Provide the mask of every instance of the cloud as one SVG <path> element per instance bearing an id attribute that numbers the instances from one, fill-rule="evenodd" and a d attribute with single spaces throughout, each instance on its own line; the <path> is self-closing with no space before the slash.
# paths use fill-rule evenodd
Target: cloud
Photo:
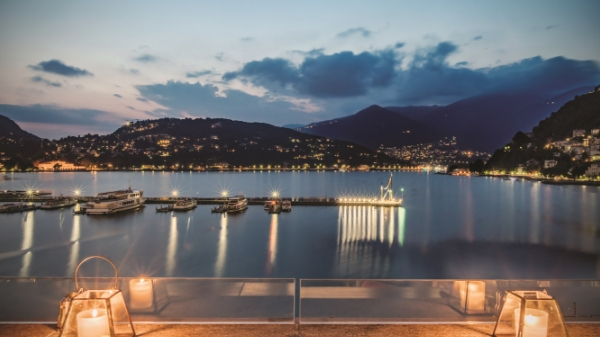
<path id="1" fill-rule="evenodd" d="M 346 38 L 357 35 L 367 38 L 371 36 L 372 32 L 362 27 L 358 27 L 356 28 L 352 28 L 340 33 L 335 36 L 338 38 Z"/>
<path id="2" fill-rule="evenodd" d="M 141 97 L 137 97 L 139 98 L 135 98 L 139 101 L 144 102 L 148 102 L 148 99 Z"/>
<path id="3" fill-rule="evenodd" d="M 252 37 L 244 37 L 240 39 L 243 42 L 250 42 L 254 40 L 256 40 Z"/>
<path id="4" fill-rule="evenodd" d="M 118 98 L 122 98 L 122 96 L 118 94 L 113 94 L 113 96 Z"/>
<path id="5" fill-rule="evenodd" d="M 134 58 L 136 61 L 144 63 L 152 63 L 157 61 L 159 57 L 149 54 L 146 53 Z"/>
<path id="6" fill-rule="evenodd" d="M 40 76 L 35 76 L 30 79 L 32 82 L 45 84 L 46 86 L 57 87 L 61 87 L 62 85 L 61 83 L 57 82 L 53 82 L 44 78 Z"/>
<path id="7" fill-rule="evenodd" d="M 140 71 L 137 69 L 131 68 L 129 71 L 129 73 L 136 75 L 140 74 Z"/>
<path id="8" fill-rule="evenodd" d="M 92 76 L 94 75 L 86 70 L 71 66 L 66 65 L 59 60 L 54 59 L 49 61 L 43 61 L 36 65 L 31 65 L 27 67 L 35 70 L 64 76 L 69 77 Z"/>
<path id="9" fill-rule="evenodd" d="M 306 53 L 300 65 L 284 58 L 267 58 L 246 63 L 237 71 L 226 73 L 222 76 L 223 81 L 240 80 L 265 88 L 269 94 L 283 94 L 291 97 L 320 99 L 320 105 L 326 108 L 331 104 L 323 100 L 331 98 L 343 98 L 351 108 L 360 102 L 365 102 L 394 105 L 427 104 L 448 104 L 470 96 L 496 92 L 523 91 L 540 94 L 558 94 L 579 87 L 597 84 L 600 80 L 600 70 L 597 62 L 573 60 L 562 57 L 547 59 L 536 57 L 505 65 L 470 70 L 466 61 L 450 65 L 447 58 L 459 52 L 458 46 L 449 40 L 415 50 L 403 67 L 399 66 L 404 56 L 396 53 L 394 49 L 378 50 L 356 54 L 346 51 L 329 55 L 321 54 L 310 56 Z"/>
<path id="10" fill-rule="evenodd" d="M 186 78 L 197 78 L 201 76 L 209 75 L 213 73 L 211 70 L 203 70 L 205 71 L 200 71 L 190 72 L 186 73 Z"/>
<path id="11" fill-rule="evenodd" d="M 389 85 L 395 74 L 395 67 L 398 63 L 395 52 L 388 50 L 372 52 L 365 52 L 358 54 L 347 51 L 329 55 L 319 55 L 315 57 L 308 57 L 297 67 L 288 60 L 280 58 L 266 58 L 260 61 L 253 61 L 245 64 L 241 70 L 224 74 L 223 80 L 228 81 L 237 78 L 250 80 L 253 84 L 272 88 L 271 84 L 276 84 L 282 88 L 292 88 L 298 93 L 311 96 L 324 98 L 331 97 L 344 97 L 364 95 L 372 88 L 385 87 Z"/>
<path id="12" fill-rule="evenodd" d="M 448 56 L 457 51 L 457 46 L 450 42 L 443 42 L 432 48 L 419 52 L 407 69 L 397 73 L 398 101 L 404 104 L 421 104 L 431 102 L 439 104 L 451 103 L 466 97 L 489 93 L 513 92 L 517 91 L 543 95 L 555 95 L 578 87 L 592 85 L 600 81 L 600 68 L 597 62 L 573 60 L 562 57 L 557 57 L 546 60 L 538 56 L 513 63 L 489 68 L 475 69 L 463 68 L 463 63 L 459 62 L 454 66 L 450 66 L 447 61 Z"/>
<path id="13" fill-rule="evenodd" d="M 560 26 L 560 24 L 553 24 L 555 25 L 550 25 L 546 27 L 545 26 L 545 30 L 548 30 L 556 28 Z"/>
<path id="14" fill-rule="evenodd" d="M 481 40 L 484 38 L 480 35 L 478 36 L 476 36 L 471 40 L 476 41 Z"/>
<path id="15" fill-rule="evenodd" d="M 394 47 L 394 48 L 398 49 L 402 48 L 405 44 L 406 43 L 399 42 L 395 44 Z"/>
<path id="16" fill-rule="evenodd" d="M 191 116 L 200 117 L 226 118 L 254 122 L 265 122 L 277 125 L 282 125 L 291 122 L 304 122 L 306 113 L 298 112 L 295 105 L 291 103 L 272 96 L 259 97 L 248 94 L 238 90 L 227 90 L 220 93 L 217 87 L 209 84 L 203 85 L 199 83 L 192 84 L 184 82 L 169 81 L 165 84 L 141 85 L 136 87 L 144 98 L 168 108 L 154 111 L 154 115 L 177 117 Z"/>
<path id="17" fill-rule="evenodd" d="M 53 125 L 78 126 L 84 127 L 88 129 L 92 128 L 98 132 L 112 132 L 124 123 L 124 119 L 105 111 L 86 109 L 64 109 L 59 107 L 46 105 L 34 105 L 24 106 L 0 104 L 0 114 L 9 117 L 17 122 Z M 63 128 L 64 136 L 69 132 L 70 128 Z"/>

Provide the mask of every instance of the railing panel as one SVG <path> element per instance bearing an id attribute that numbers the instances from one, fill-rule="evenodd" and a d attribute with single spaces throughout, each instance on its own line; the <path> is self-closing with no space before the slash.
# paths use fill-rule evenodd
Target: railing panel
<path id="1" fill-rule="evenodd" d="M 600 321 L 600 282 L 596 281 L 542 280 L 517 280 L 511 281 L 493 280 L 333 280 L 301 279 L 300 284 L 300 303 L 299 322 L 311 324 L 371 323 L 375 324 L 388 323 L 427 322 L 432 323 L 495 322 L 505 294 L 506 290 L 544 290 L 557 299 L 567 321 Z"/>
<path id="2" fill-rule="evenodd" d="M 141 284 L 139 279 L 124 278 L 119 280 L 118 288 L 122 290 L 133 321 L 138 322 L 209 323 L 295 323 L 295 279 L 214 279 L 184 278 L 157 278 L 145 280 Z M 73 280 L 65 278 L 0 278 L 0 322 L 56 322 L 59 312 L 59 303 L 64 296 L 76 289 Z M 109 278 L 82 278 L 79 284 L 85 289 L 110 289 L 114 281 Z"/>

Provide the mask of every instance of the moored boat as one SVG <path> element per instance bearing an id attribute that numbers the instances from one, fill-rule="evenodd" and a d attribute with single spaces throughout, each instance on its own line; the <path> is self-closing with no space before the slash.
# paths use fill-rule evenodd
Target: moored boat
<path id="1" fill-rule="evenodd" d="M 175 203 L 171 208 L 175 211 L 187 211 L 196 208 L 197 204 L 197 201 L 192 199 L 183 199 L 185 200 L 180 200 Z"/>
<path id="2" fill-rule="evenodd" d="M 14 203 L 10 203 L 12 204 L 5 204 L 0 206 L 0 213 L 12 213 L 28 211 L 33 210 L 35 210 L 39 207 L 34 204 Z"/>
<path id="3" fill-rule="evenodd" d="M 60 197 L 58 198 L 49 200 L 45 202 L 40 205 L 40 209 L 47 209 L 45 210 L 58 209 L 68 207 L 70 207 L 76 204 L 77 202 L 78 201 L 74 198 L 68 197 Z"/>
<path id="4" fill-rule="evenodd" d="M 158 208 L 160 207 L 158 207 L 156 208 L 156 212 L 169 212 L 173 210 L 173 205 L 168 205 L 166 206 Z"/>
<path id="5" fill-rule="evenodd" d="M 282 203 L 281 210 L 284 212 L 290 212 L 291 210 L 291 201 L 289 200 L 284 200 Z"/>
<path id="6" fill-rule="evenodd" d="M 213 208 L 211 210 L 212 213 L 223 213 L 227 212 L 228 206 L 227 204 L 222 204 L 224 205 L 216 206 Z"/>
<path id="7" fill-rule="evenodd" d="M 248 202 L 244 195 L 240 195 L 229 198 L 227 205 L 227 212 L 229 213 L 233 213 L 242 211 L 246 209 L 247 207 Z"/>
<path id="8" fill-rule="evenodd" d="M 123 211 L 141 208 L 146 200 L 143 197 L 143 191 L 133 190 L 130 186 L 127 190 L 122 190 L 99 193 L 96 199 L 87 203 L 84 207 L 87 215 L 111 214 Z"/>

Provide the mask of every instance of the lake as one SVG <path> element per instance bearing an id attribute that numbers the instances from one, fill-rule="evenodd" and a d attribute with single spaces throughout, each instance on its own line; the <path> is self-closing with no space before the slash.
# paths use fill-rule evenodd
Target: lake
<path id="1" fill-rule="evenodd" d="M 356 206 L 294 206 L 290 213 L 270 215 L 260 206 L 251 206 L 243 213 L 230 215 L 212 214 L 210 205 L 201 205 L 193 211 L 178 213 L 155 213 L 155 205 L 146 205 L 144 209 L 105 216 L 73 215 L 71 209 L 47 211 L 40 210 L 14 214 L 0 214 L 0 276 L 71 276 L 78 262 L 89 255 L 103 255 L 116 262 L 121 276 L 347 278 L 412 279 L 484 278 L 499 279 L 529 278 L 600 279 L 600 187 L 552 186 L 534 182 L 483 177 L 456 177 L 419 172 L 394 172 L 394 196 L 404 197 L 404 206 L 399 208 Z M 85 196 L 129 186 L 145 191 L 145 196 L 168 196 L 175 189 L 181 196 L 216 197 L 225 189 L 230 195 L 242 193 L 249 197 L 268 196 L 273 190 L 285 197 L 333 197 L 345 195 L 377 195 L 381 184 L 386 183 L 391 172 L 97 172 L 56 173 L 15 173 L 12 180 L 0 181 L 0 190 L 15 190 L 30 187 L 68 196 L 75 189 L 82 189 Z"/>

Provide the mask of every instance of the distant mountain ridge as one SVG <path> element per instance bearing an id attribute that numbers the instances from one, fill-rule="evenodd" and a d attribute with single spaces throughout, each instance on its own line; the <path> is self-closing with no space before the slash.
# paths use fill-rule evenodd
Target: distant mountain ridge
<path id="1" fill-rule="evenodd" d="M 441 139 L 444 135 L 434 128 L 409 118 L 399 113 L 391 111 L 378 105 L 373 105 L 350 116 L 314 123 L 298 129 L 305 133 L 336 139 L 354 142 L 374 150 L 378 149 L 382 145 L 385 147 L 398 147 L 411 144 L 432 142 Z"/>
<path id="2" fill-rule="evenodd" d="M 464 99 L 446 106 L 412 106 L 383 108 L 375 105 L 350 116 L 310 124 L 297 130 L 311 134 L 354 142 L 376 150 L 380 145 L 397 147 L 435 141 L 447 136 L 456 136 L 460 149 L 490 152 L 506 143 L 519 130 L 531 131 L 534 126 L 575 96 L 589 92 L 594 87 L 580 87 L 555 96 L 526 92 L 510 92 L 481 95 Z M 404 118 L 394 117 L 390 112 L 394 113 Z M 410 134 L 402 133 L 410 129 Z"/>
<path id="3" fill-rule="evenodd" d="M 385 107 L 385 109 L 398 113 L 413 120 L 417 121 L 422 122 L 432 113 L 436 110 L 443 107 L 442 106 L 435 105 L 431 106 L 407 106 L 403 107 L 391 106 Z"/>
<path id="4" fill-rule="evenodd" d="M 22 139 L 31 140 L 40 139 L 39 137 L 25 131 L 17 124 L 12 120 L 4 115 L 0 115 L 0 137 L 5 137 L 15 139 Z"/>

